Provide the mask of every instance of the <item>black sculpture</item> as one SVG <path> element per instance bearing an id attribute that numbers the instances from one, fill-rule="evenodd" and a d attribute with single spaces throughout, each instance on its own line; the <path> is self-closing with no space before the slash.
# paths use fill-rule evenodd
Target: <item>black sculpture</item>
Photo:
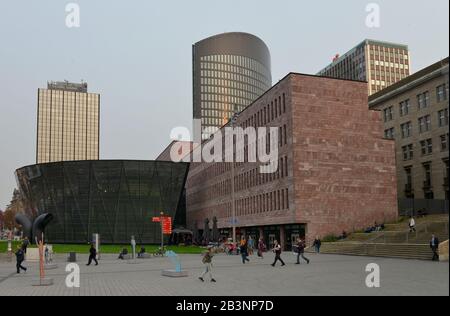
<path id="1" fill-rule="evenodd" d="M 213 219 L 212 237 L 212 241 L 215 242 L 219 242 L 220 240 L 220 232 L 218 228 L 218 220 L 216 216 L 214 216 Z"/>
<path id="2" fill-rule="evenodd" d="M 22 226 L 24 237 L 27 237 L 31 243 L 39 242 L 42 238 L 42 234 L 47 226 L 54 218 L 52 214 L 46 213 L 39 216 L 32 221 L 30 218 L 23 214 L 18 214 L 15 216 L 15 220 L 18 224 Z"/>

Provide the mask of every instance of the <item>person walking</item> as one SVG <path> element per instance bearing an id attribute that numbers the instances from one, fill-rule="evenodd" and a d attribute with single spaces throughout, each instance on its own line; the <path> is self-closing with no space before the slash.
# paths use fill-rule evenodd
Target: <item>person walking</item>
<path id="1" fill-rule="evenodd" d="M 24 252 L 22 247 L 18 247 L 18 248 L 15 254 L 16 256 L 16 262 L 17 274 L 20 274 L 21 269 L 22 270 L 25 272 L 27 271 L 27 268 L 23 267 L 22 264 L 25 260 L 25 252 Z"/>
<path id="2" fill-rule="evenodd" d="M 255 243 L 254 239 L 250 236 L 249 235 L 248 242 L 248 246 L 247 248 L 249 257 L 250 256 L 252 256 L 254 252 L 255 247 Z"/>
<path id="3" fill-rule="evenodd" d="M 28 237 L 25 237 L 22 243 L 22 244 L 21 248 L 25 255 L 27 253 L 27 249 L 29 245 L 29 241 Z"/>
<path id="4" fill-rule="evenodd" d="M 303 240 L 299 238 L 297 241 L 297 243 L 295 246 L 297 254 L 297 263 L 295 264 L 299 265 L 300 263 L 300 258 L 301 258 L 307 262 L 307 264 L 310 264 L 310 260 L 304 256 L 305 248 L 306 248 L 306 244 Z"/>
<path id="5" fill-rule="evenodd" d="M 433 256 L 432 261 L 439 261 L 439 252 L 438 254 L 439 248 L 439 239 L 434 235 L 432 235 L 432 238 L 430 242 L 430 248 L 431 248 L 433 252 Z"/>
<path id="6" fill-rule="evenodd" d="M 247 241 L 244 237 L 241 241 L 240 247 L 240 251 L 242 259 L 243 264 L 246 264 L 246 262 L 250 262 L 250 260 L 248 258 L 248 246 Z"/>
<path id="7" fill-rule="evenodd" d="M 264 253 L 266 250 L 266 245 L 265 245 L 263 237 L 260 237 L 258 244 L 258 252 L 257 254 L 259 258 L 264 259 Z"/>
<path id="8" fill-rule="evenodd" d="M 281 257 L 282 250 L 281 245 L 277 242 L 279 241 L 275 240 L 275 245 L 273 251 L 275 254 L 275 260 L 273 264 L 272 263 L 272 267 L 276 267 L 275 266 L 278 261 L 280 261 L 282 266 L 285 266 L 285 264 Z"/>
<path id="9" fill-rule="evenodd" d="M 90 266 L 92 262 L 93 261 L 94 261 L 96 266 L 98 266 L 98 262 L 96 258 L 97 254 L 97 251 L 94 245 L 95 244 L 91 244 L 89 260 L 87 266 Z"/>
<path id="10" fill-rule="evenodd" d="M 207 253 L 206 251 L 203 256 L 202 262 L 205 266 L 205 270 L 199 278 L 200 281 L 205 282 L 205 276 L 209 274 L 211 282 L 215 283 L 218 282 L 214 279 L 212 271 L 212 260 L 214 256 L 212 249 L 212 247 L 208 247 Z"/>
<path id="11" fill-rule="evenodd" d="M 416 232 L 416 225 L 415 218 L 413 217 L 411 217 L 409 223 L 410 233 L 415 232 Z"/>
<path id="12" fill-rule="evenodd" d="M 315 249 L 317 254 L 321 253 L 320 252 L 321 247 L 322 243 L 319 237 L 315 237 L 317 238 L 314 240 L 313 246 Z"/>

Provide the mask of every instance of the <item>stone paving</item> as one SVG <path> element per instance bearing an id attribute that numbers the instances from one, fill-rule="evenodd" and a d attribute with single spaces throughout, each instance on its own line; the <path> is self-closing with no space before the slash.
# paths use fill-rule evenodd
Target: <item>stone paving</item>
<path id="1" fill-rule="evenodd" d="M 264 260 L 252 256 L 250 263 L 244 266 L 238 256 L 217 255 L 214 259 L 214 274 L 218 283 L 201 283 L 197 277 L 203 270 L 200 255 L 181 255 L 183 268 L 189 271 L 190 277 L 181 279 L 164 278 L 161 274 L 163 269 L 172 268 L 169 258 L 155 258 L 143 260 L 136 264 L 116 260 L 114 255 L 104 256 L 99 266 L 85 267 L 87 256 L 79 256 L 79 264 L 81 271 L 81 287 L 77 289 L 66 288 L 65 256 L 55 258 L 59 269 L 47 271 L 48 276 L 54 279 L 54 285 L 49 287 L 31 287 L 32 279 L 38 277 L 38 265 L 34 263 L 25 263 L 29 270 L 27 274 L 15 275 L 15 263 L 5 261 L 4 257 L 0 259 L 0 296 L 14 296 L 18 295 L 33 296 L 195 296 L 261 296 L 360 295 L 449 295 L 449 263 L 438 263 L 422 261 L 327 255 L 309 255 L 312 260 L 310 265 L 303 264 L 299 266 L 294 264 L 296 258 L 290 252 L 283 255 L 287 265 L 284 267 L 278 266 L 273 269 L 270 265 L 274 257 L 269 253 Z M 368 263 L 377 263 L 381 269 L 381 289 L 368 289 L 365 284 L 367 274 L 365 270 Z"/>

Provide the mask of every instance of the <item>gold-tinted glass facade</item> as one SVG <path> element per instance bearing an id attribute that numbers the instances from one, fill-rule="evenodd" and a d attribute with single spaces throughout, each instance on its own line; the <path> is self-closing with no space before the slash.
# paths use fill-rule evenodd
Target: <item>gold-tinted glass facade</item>
<path id="1" fill-rule="evenodd" d="M 202 138 L 206 139 L 219 128 L 226 124 L 235 111 L 240 112 L 268 90 L 271 86 L 271 75 L 270 70 L 256 60 L 244 56 L 224 55 L 213 55 L 201 57 L 201 114 L 202 126 L 204 130 Z"/>
<path id="2" fill-rule="evenodd" d="M 194 137 L 197 142 L 199 139 L 206 140 L 220 128 L 228 122 L 235 112 L 240 112 L 265 93 L 272 86 L 271 63 L 270 51 L 265 43 L 259 38 L 252 34 L 236 32 L 213 35 L 193 45 L 193 119 L 201 121 L 201 131 L 196 131 Z"/>
<path id="3" fill-rule="evenodd" d="M 37 156 L 37 164 L 64 161 L 87 160 L 99 160 L 99 124 L 100 96 L 96 94 L 66 90 L 56 89 L 38 89 L 38 96 Z"/>

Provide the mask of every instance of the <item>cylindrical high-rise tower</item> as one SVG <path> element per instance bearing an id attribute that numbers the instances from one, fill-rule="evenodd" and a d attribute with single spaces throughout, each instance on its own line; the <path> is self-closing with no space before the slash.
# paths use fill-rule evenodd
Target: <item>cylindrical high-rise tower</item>
<path id="1" fill-rule="evenodd" d="M 254 35 L 243 33 L 225 33 L 208 38 L 193 45 L 193 119 L 201 119 L 202 125 L 202 139 L 208 139 L 213 132 L 227 123 L 235 111 L 240 112 L 263 94 L 272 86 L 271 65 L 271 59 L 269 49 L 263 41 Z"/>

